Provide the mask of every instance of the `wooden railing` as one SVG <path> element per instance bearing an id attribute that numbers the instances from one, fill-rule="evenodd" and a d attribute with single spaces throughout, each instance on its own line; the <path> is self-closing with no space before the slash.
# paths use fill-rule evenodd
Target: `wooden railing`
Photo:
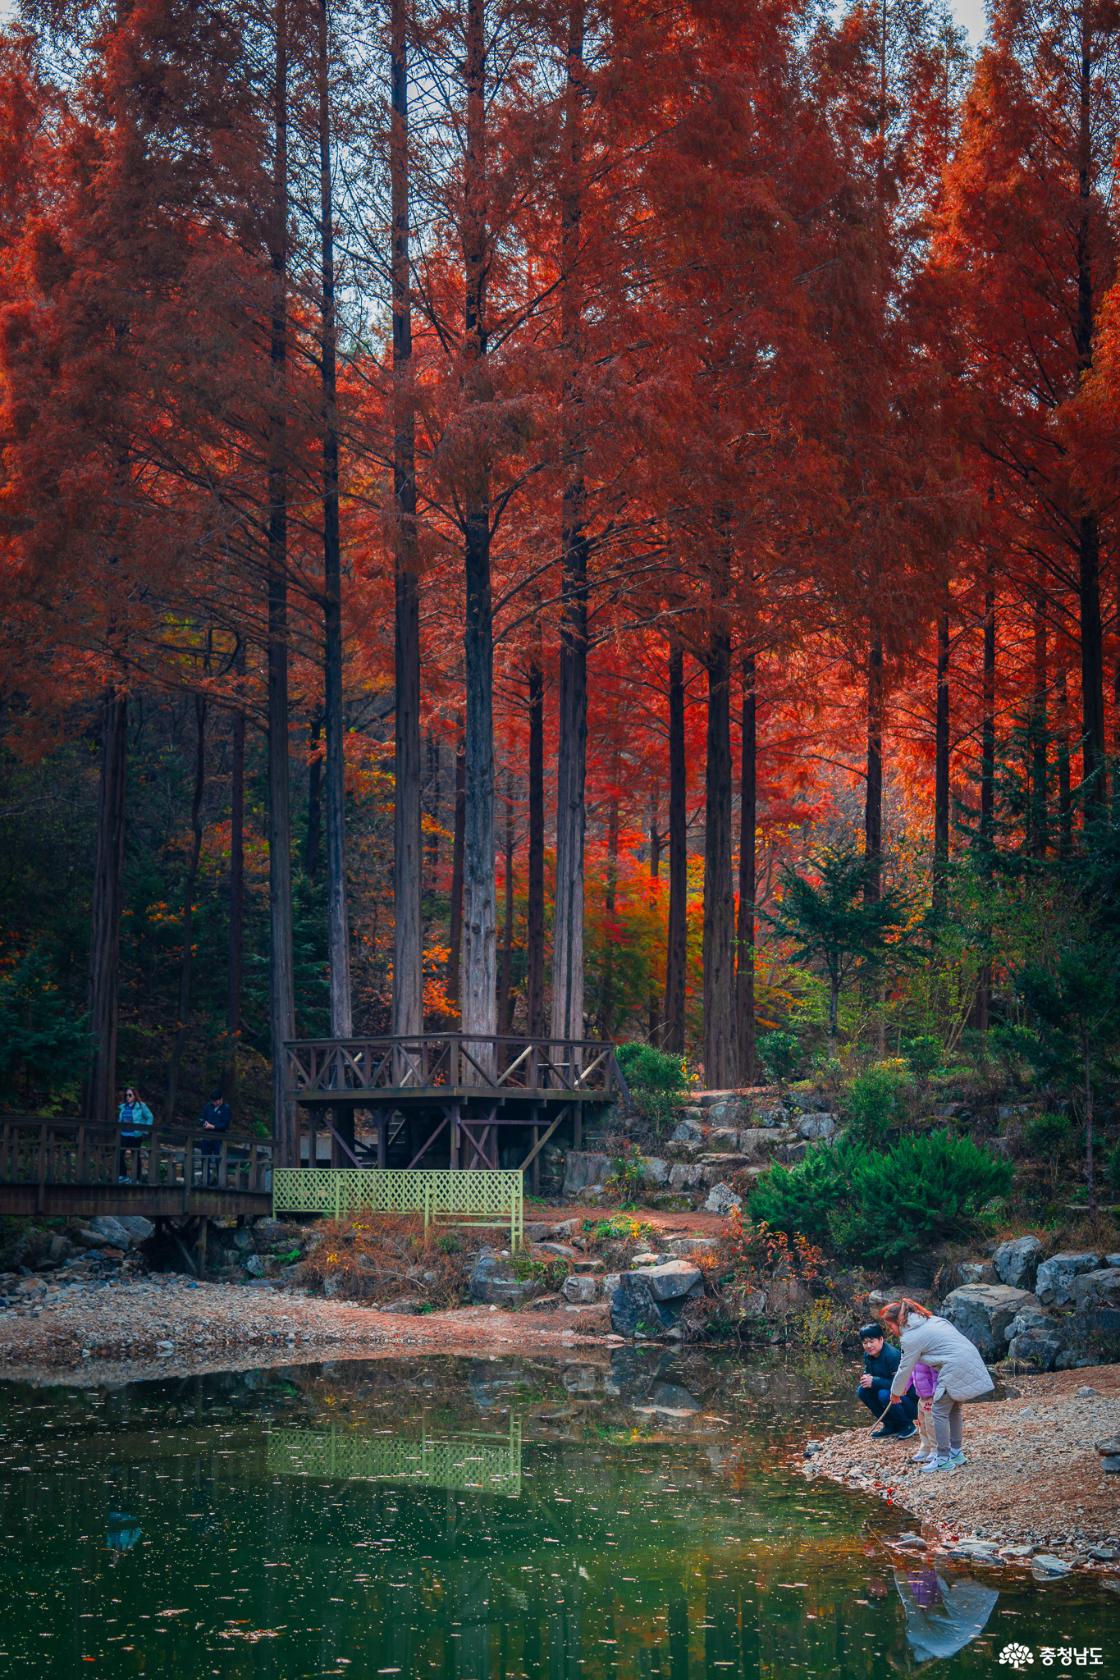
<path id="1" fill-rule="evenodd" d="M 567 1040 L 509 1035 L 471 1035 L 448 1033 L 291 1041 L 286 1046 L 288 1095 L 295 1100 L 346 1092 L 464 1091 L 494 1094 L 524 1093 L 560 1096 L 612 1098 L 626 1093 L 611 1041 Z"/>
<path id="2" fill-rule="evenodd" d="M 19 1115 L 0 1115 L 0 1184 L 37 1185 L 42 1193 L 51 1185 L 110 1186 L 124 1183 L 157 1189 L 210 1190 L 266 1194 L 271 1191 L 273 1140 L 233 1133 L 216 1134 L 157 1125 L 139 1139 L 124 1138 L 118 1126 L 80 1118 L 47 1118 Z"/>

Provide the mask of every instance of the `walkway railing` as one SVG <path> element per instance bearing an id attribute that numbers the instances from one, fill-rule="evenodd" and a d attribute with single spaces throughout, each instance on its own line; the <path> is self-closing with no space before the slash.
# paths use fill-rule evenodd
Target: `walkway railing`
<path id="1" fill-rule="evenodd" d="M 422 1216 L 425 1232 L 436 1223 L 508 1230 L 511 1249 L 521 1246 L 524 1239 L 524 1182 L 521 1170 L 368 1169 L 278 1168 L 273 1175 L 273 1204 L 275 1213 L 316 1213 L 338 1218 L 358 1211 Z"/>
<path id="2" fill-rule="evenodd" d="M 292 1041 L 285 1046 L 288 1095 L 297 1101 L 350 1092 L 462 1092 L 501 1095 L 518 1093 L 609 1099 L 624 1090 L 611 1041 L 568 1040 L 510 1035 L 469 1035 L 450 1033 L 423 1034 Z"/>
<path id="3" fill-rule="evenodd" d="M 124 1139 L 118 1126 L 85 1119 L 0 1115 L 0 1184 L 36 1186 L 41 1206 L 51 1186 L 112 1186 L 124 1183 L 157 1189 L 206 1190 L 267 1194 L 271 1188 L 273 1140 L 231 1133 L 207 1137 L 203 1131 L 156 1125 L 141 1139 Z"/>

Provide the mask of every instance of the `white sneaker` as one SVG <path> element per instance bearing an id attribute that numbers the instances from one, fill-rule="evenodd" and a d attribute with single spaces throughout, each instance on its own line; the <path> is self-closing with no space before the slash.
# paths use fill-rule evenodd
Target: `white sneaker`
<path id="1" fill-rule="evenodd" d="M 931 1457 L 936 1457 L 936 1453 L 935 1449 L 928 1449 L 923 1446 L 916 1452 L 912 1456 L 912 1462 L 919 1464 L 925 1463 Z"/>
<path id="2" fill-rule="evenodd" d="M 921 1473 L 927 1473 L 943 1471 L 951 1471 L 958 1468 L 957 1462 L 951 1457 L 943 1458 L 934 1453 L 921 1467 Z"/>

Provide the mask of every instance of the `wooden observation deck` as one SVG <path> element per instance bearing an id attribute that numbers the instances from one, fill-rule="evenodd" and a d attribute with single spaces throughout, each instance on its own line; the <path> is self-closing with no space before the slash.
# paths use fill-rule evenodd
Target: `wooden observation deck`
<path id="1" fill-rule="evenodd" d="M 583 1116 L 630 1096 L 609 1040 L 562 1040 L 529 1036 L 426 1033 L 418 1035 L 294 1041 L 286 1045 L 285 1097 L 302 1111 L 298 1159 L 283 1164 L 313 1166 L 325 1161 L 324 1146 L 333 1166 L 417 1167 L 420 1163 L 470 1169 L 512 1167 L 530 1170 L 536 1187 L 541 1149 L 566 1124 L 576 1148 L 581 1144 Z"/>

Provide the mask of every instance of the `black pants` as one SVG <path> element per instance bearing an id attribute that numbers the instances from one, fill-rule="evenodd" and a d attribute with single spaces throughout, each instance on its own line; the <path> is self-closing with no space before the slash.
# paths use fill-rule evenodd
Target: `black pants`
<path id="1" fill-rule="evenodd" d="M 887 1411 L 890 1394 L 890 1386 L 873 1379 L 871 1387 L 857 1389 L 857 1397 L 871 1412 L 877 1420 L 886 1410 L 886 1416 L 882 1418 L 882 1427 L 892 1433 L 903 1433 L 912 1426 L 917 1414 L 917 1396 L 912 1386 L 901 1399 L 893 1403 Z"/>

